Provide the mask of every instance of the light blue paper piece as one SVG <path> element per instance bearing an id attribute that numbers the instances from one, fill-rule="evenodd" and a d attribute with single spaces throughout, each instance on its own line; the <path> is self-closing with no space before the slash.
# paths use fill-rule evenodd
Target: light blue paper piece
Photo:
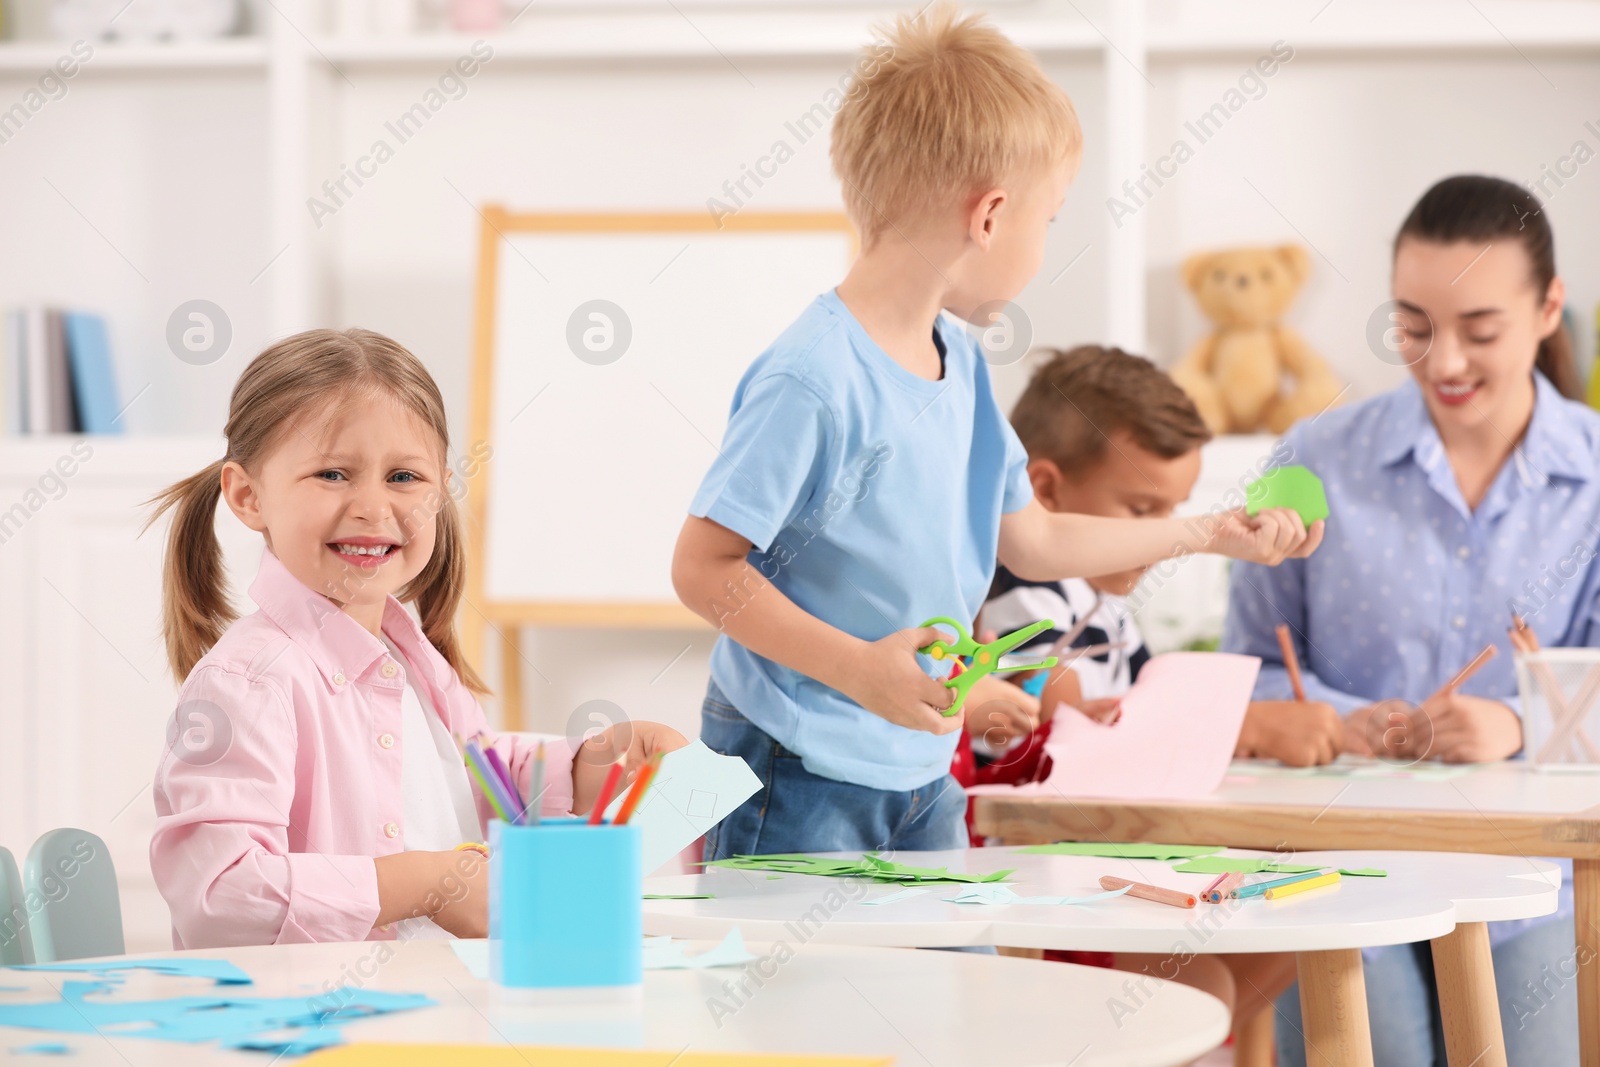
<path id="1" fill-rule="evenodd" d="M 692 969 L 737 965 L 758 958 L 747 950 L 740 930 L 736 927 L 729 931 L 720 944 L 693 957 L 686 954 L 686 943 L 667 936 L 645 937 L 643 944 L 643 970 Z M 451 947 L 473 978 L 490 981 L 489 942 L 483 939 L 451 941 Z"/>
<path id="2" fill-rule="evenodd" d="M 924 887 L 909 887 L 882 897 L 860 901 L 860 905 L 885 905 L 899 902 L 931 892 L 931 889 Z"/>
<path id="3" fill-rule="evenodd" d="M 213 979 L 219 985 L 245 985 L 253 983 L 249 975 L 228 960 L 204 958 L 130 959 L 84 962 L 68 962 L 14 966 L 9 969 L 91 973 L 109 976 L 117 972 L 132 970 L 147 970 L 170 975 Z"/>
<path id="4" fill-rule="evenodd" d="M 943 898 L 950 902 L 962 904 L 1019 905 L 1080 905 L 1121 896 L 1128 892 L 1129 887 L 1082 896 L 1023 896 L 1016 893 L 1007 885 L 976 885 L 964 888 L 953 897 Z"/>
<path id="5" fill-rule="evenodd" d="M 436 1004 L 426 995 L 343 988 L 317 996 L 272 998 L 226 994 L 129 1001 L 90 995 L 111 992 L 121 981 L 113 975 L 107 981 L 63 983 L 60 998 L 54 1001 L 0 1004 L 0 1026 L 64 1033 L 96 1034 L 114 1028 L 119 1036 L 193 1043 L 217 1041 L 227 1044 L 255 1039 L 292 1028 L 304 1028 L 316 1036 L 296 1038 L 313 1041 L 349 1020 Z"/>
<path id="6" fill-rule="evenodd" d="M 67 1044 L 60 1042 L 40 1042 L 30 1045 L 12 1048 L 11 1052 L 18 1054 L 32 1054 L 63 1055 L 68 1054 L 72 1051 Z"/>
<path id="7" fill-rule="evenodd" d="M 758 958 L 747 950 L 740 930 L 735 926 L 716 947 L 691 957 L 687 955 L 685 943 L 668 938 L 647 938 L 644 947 L 644 970 L 668 969 L 699 969 L 738 965 Z"/>
<path id="8" fill-rule="evenodd" d="M 664 755 L 660 767 L 628 823 L 639 827 L 641 837 L 642 869 L 647 875 L 663 865 L 725 818 L 761 788 L 761 783 L 742 758 L 715 753 L 699 740 Z M 618 814 L 626 795 L 617 797 L 606 811 L 609 820 Z"/>
<path id="9" fill-rule="evenodd" d="M 486 939 L 458 939 L 450 942 L 452 950 L 473 978 L 485 981 L 490 979 L 489 945 Z"/>
<path id="10" fill-rule="evenodd" d="M 281 1036 L 267 1036 L 261 1035 L 223 1041 L 221 1047 L 271 1053 L 275 1056 L 302 1056 L 321 1049 L 343 1043 L 343 1032 L 336 1026 L 289 1031 Z"/>

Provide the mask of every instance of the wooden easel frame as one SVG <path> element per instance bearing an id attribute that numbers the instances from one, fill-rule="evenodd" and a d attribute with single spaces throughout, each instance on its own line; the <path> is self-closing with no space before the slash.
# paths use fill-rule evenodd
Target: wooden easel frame
<path id="1" fill-rule="evenodd" d="M 851 236 L 853 252 L 859 244 L 846 216 L 839 212 L 740 213 L 717 220 L 706 212 L 666 213 L 514 213 L 493 203 L 482 208 L 475 304 L 469 439 L 492 444 L 491 409 L 500 254 L 503 238 L 516 233 L 681 233 L 841 231 Z M 468 477 L 466 517 L 467 595 L 460 622 L 464 655 L 469 663 L 482 666 L 489 630 L 495 630 L 503 649 L 500 682 L 504 727 L 509 730 L 521 729 L 523 692 L 520 629 L 525 626 L 599 627 L 680 630 L 703 628 L 706 622 L 680 604 L 651 602 L 615 603 L 524 601 L 491 601 L 486 598 L 485 566 L 488 477 L 484 466 L 477 466 Z"/>

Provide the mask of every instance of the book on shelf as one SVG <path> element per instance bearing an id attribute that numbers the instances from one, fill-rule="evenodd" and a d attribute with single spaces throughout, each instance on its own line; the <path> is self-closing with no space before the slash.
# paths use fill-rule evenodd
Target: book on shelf
<path id="1" fill-rule="evenodd" d="M 5 316 L 5 328 L 0 337 L 0 432 L 7 436 L 65 433 L 118 434 L 125 431 L 119 420 L 119 398 L 105 320 L 97 314 L 34 305 L 10 310 Z"/>

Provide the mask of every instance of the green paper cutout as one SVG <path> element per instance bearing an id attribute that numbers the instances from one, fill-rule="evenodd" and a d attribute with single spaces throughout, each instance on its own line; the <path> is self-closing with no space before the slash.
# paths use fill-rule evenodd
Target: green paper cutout
<path id="1" fill-rule="evenodd" d="M 1014 871 L 1008 870 L 984 875 L 950 872 L 944 868 L 925 868 L 896 863 L 882 859 L 874 853 L 866 853 L 858 860 L 820 857 L 801 854 L 782 854 L 762 856 L 735 856 L 727 859 L 702 863 L 705 867 L 722 867 L 741 870 L 763 870 L 826 877 L 863 877 L 874 881 L 918 885 L 989 883 L 1002 881 Z"/>
<path id="2" fill-rule="evenodd" d="M 1225 846 L 1174 845 L 1154 843 L 1059 842 L 1051 844 L 1029 846 L 1015 850 L 1019 854 L 1088 856 L 1110 858 L 1160 860 L 1176 860 L 1209 855 L 1221 851 Z"/>
<path id="3" fill-rule="evenodd" d="M 1386 870 L 1368 867 L 1369 868 L 1351 869 L 1346 869 L 1340 868 L 1339 872 L 1342 876 L 1365 877 L 1387 877 Z"/>
<path id="4" fill-rule="evenodd" d="M 1257 874 L 1261 873 L 1288 874 L 1305 873 L 1325 869 L 1319 866 L 1310 866 L 1279 862 L 1269 857 L 1238 857 L 1209 856 L 1189 860 L 1172 868 L 1175 873 L 1198 874 L 1219 874 L 1236 873 Z"/>
<path id="5" fill-rule="evenodd" d="M 653 894 L 647 893 L 642 895 L 644 900 L 692 900 L 715 899 L 714 894 Z"/>
<path id="6" fill-rule="evenodd" d="M 1296 511 L 1308 527 L 1314 521 L 1328 518 L 1329 512 L 1323 483 L 1311 470 L 1299 464 L 1277 468 L 1266 473 L 1259 479 L 1246 487 L 1246 511 L 1252 516 L 1267 508 L 1290 508 Z"/>

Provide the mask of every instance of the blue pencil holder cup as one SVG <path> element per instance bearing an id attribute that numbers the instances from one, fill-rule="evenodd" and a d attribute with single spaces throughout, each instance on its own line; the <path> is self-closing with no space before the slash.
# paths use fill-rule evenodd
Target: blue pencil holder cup
<path id="1" fill-rule="evenodd" d="M 508 988 L 557 990 L 638 988 L 642 981 L 642 882 L 640 833 L 637 826 L 588 825 L 583 819 L 544 819 L 536 826 L 513 826 L 499 820 L 490 821 L 489 908 L 490 975 L 494 982 Z"/>

